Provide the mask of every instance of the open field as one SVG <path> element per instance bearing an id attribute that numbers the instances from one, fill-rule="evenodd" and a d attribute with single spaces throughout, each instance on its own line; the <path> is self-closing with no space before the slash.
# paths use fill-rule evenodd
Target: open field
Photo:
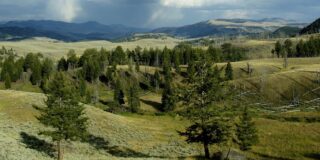
<path id="1" fill-rule="evenodd" d="M 147 47 L 160 48 L 164 48 L 166 45 L 168 48 L 172 48 L 182 40 L 180 40 L 168 37 L 161 39 L 143 39 L 135 41 L 129 42 L 125 42 L 115 43 L 108 41 L 94 41 L 72 42 L 65 42 L 44 38 L 38 38 L 30 39 L 19 41 L 10 41 L 12 42 L 4 41 L 0 41 L 0 46 L 4 46 L 9 49 L 11 48 L 15 50 L 19 54 L 25 55 L 30 52 L 36 53 L 40 52 L 46 56 L 56 59 L 60 58 L 66 55 L 70 49 L 74 49 L 77 54 L 81 55 L 85 49 L 91 48 L 95 48 L 99 49 L 103 47 L 108 50 L 114 49 L 118 46 L 122 46 L 125 50 L 126 48 L 130 49 L 134 49 L 138 45 L 143 48 Z"/>

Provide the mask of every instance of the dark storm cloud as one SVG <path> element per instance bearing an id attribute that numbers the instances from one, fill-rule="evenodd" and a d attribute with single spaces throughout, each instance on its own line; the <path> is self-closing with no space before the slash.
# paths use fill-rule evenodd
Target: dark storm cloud
<path id="1" fill-rule="evenodd" d="M 246 18 L 255 19 L 276 17 L 295 20 L 305 22 L 309 22 L 319 17 L 320 5 L 320 0 L 44 0 L 0 0 L 0 21 L 35 19 L 49 19 L 80 22 L 89 21 L 98 21 L 105 24 L 123 24 L 131 26 L 144 27 L 175 26 L 193 23 L 204 20 L 219 18 Z"/>

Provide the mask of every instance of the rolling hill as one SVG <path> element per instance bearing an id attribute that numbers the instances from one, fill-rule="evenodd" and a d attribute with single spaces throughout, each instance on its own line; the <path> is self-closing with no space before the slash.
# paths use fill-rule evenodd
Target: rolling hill
<path id="1" fill-rule="evenodd" d="M 301 30 L 300 33 L 301 34 L 307 34 L 320 33 L 320 18 L 318 19 L 306 27 Z"/>
<path id="2" fill-rule="evenodd" d="M 283 27 L 282 27 L 278 29 L 271 34 L 272 37 L 277 37 L 294 36 L 298 34 L 299 34 L 299 33 L 301 29 L 302 28 L 296 27 L 285 26 Z"/>

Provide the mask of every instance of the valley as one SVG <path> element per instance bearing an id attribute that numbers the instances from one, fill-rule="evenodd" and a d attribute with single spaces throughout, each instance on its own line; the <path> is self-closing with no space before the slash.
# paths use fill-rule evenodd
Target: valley
<path id="1" fill-rule="evenodd" d="M 224 0 L 126 0 L 35 0 L 29 1 L 5 0 L 0 2 L 0 160 L 211 160 L 320 160 L 320 21 L 318 13 L 320 3 L 316 0 L 305 1 L 297 0 L 266 1 Z"/>

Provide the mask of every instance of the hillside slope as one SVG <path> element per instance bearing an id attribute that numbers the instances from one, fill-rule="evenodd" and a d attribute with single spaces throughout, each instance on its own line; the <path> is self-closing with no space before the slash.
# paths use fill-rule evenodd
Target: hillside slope
<path id="1" fill-rule="evenodd" d="M 301 34 L 307 34 L 320 33 L 320 18 L 318 19 L 306 27 L 301 30 L 300 33 Z"/>
<path id="2" fill-rule="evenodd" d="M 188 145 L 177 135 L 176 130 L 181 130 L 184 123 L 180 122 L 175 124 L 166 125 L 174 120 L 169 117 L 146 117 L 142 118 L 133 116 L 124 116 L 112 114 L 91 106 L 86 106 L 86 115 L 89 119 L 89 131 L 91 134 L 87 142 L 74 142 L 66 144 L 65 151 L 65 159 L 68 160 L 74 159 L 83 160 L 91 159 L 95 160 L 102 159 L 152 159 L 190 156 L 199 154 L 200 150 L 192 145 Z M 19 91 L 5 90 L 0 90 L 0 141 L 0 159 L 36 159 L 40 160 L 53 159 L 54 151 L 54 147 L 50 139 L 38 135 L 39 130 L 44 128 L 36 119 L 37 111 L 31 106 L 36 105 L 43 106 L 44 95 L 39 93 L 35 93 Z M 150 125 L 150 118 L 152 118 L 153 123 Z"/>

